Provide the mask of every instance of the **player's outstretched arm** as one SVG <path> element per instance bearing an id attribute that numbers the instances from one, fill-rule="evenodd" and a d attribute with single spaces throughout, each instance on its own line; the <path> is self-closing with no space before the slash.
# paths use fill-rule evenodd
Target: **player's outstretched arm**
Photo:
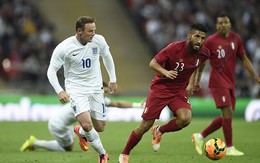
<path id="1" fill-rule="evenodd" d="M 107 106 L 113 107 L 124 108 L 143 108 L 145 103 L 143 101 L 141 102 L 132 102 L 124 101 L 120 100 L 122 101 L 111 100 L 111 101 Z"/>
<path id="2" fill-rule="evenodd" d="M 254 80 L 255 78 L 260 85 L 260 78 L 255 71 L 251 62 L 247 56 L 245 55 L 241 57 L 242 62 L 243 64 L 249 72 L 254 78 Z"/>

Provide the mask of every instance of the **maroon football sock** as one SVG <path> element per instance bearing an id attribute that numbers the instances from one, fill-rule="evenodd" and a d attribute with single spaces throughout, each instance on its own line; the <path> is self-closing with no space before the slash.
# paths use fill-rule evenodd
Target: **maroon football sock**
<path id="1" fill-rule="evenodd" d="M 201 134 L 204 138 L 208 136 L 210 134 L 219 129 L 222 125 L 222 117 L 220 116 L 216 118 L 215 118 L 210 125 L 201 132 Z"/>
<path id="2" fill-rule="evenodd" d="M 171 120 L 168 122 L 169 123 L 160 126 L 159 130 L 162 134 L 166 132 L 169 132 L 181 130 L 181 129 L 177 127 L 176 122 L 177 119 L 176 118 Z"/>
<path id="3" fill-rule="evenodd" d="M 227 147 L 233 146 L 232 139 L 232 119 L 230 118 L 224 118 L 223 117 L 222 122 L 223 131 L 226 142 Z"/>
<path id="4" fill-rule="evenodd" d="M 123 154 L 129 155 L 131 151 L 139 142 L 142 138 L 143 137 L 138 136 L 133 130 L 129 137 L 126 145 L 122 153 Z"/>

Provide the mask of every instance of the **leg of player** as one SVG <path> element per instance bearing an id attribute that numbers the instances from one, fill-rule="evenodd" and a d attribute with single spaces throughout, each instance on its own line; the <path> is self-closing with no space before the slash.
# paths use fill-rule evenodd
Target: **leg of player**
<path id="1" fill-rule="evenodd" d="M 222 127 L 222 116 L 218 116 L 220 117 L 215 118 L 210 125 L 206 128 L 200 133 L 194 133 L 192 136 L 192 140 L 194 143 L 195 148 L 196 152 L 200 155 L 202 155 L 203 151 L 203 147 L 204 141 L 203 143 L 204 138 L 205 138 L 210 134 L 217 130 L 221 127 Z"/>
<path id="2" fill-rule="evenodd" d="M 192 139 L 194 143 L 195 147 L 195 151 L 196 150 L 198 154 L 202 154 L 202 150 L 203 140 L 205 138 L 209 135 L 217 130 L 222 127 L 224 136 L 225 138 L 227 149 L 227 155 L 243 155 L 243 153 L 237 150 L 233 147 L 232 136 L 232 117 L 235 106 L 236 99 L 234 94 L 234 90 L 225 89 L 221 89 L 221 91 L 218 89 L 214 88 L 210 88 L 213 97 L 217 108 L 221 109 L 222 113 L 222 115 L 214 119 L 211 124 L 204 129 L 201 133 L 196 133 L 192 135 Z M 221 98 L 221 97 L 225 97 L 226 98 Z"/>
<path id="3" fill-rule="evenodd" d="M 152 143 L 152 148 L 155 152 L 159 150 L 160 146 L 160 141 L 161 141 L 163 136 L 159 129 L 159 126 L 156 126 L 152 127 L 152 132 L 153 136 Z"/>
<path id="4" fill-rule="evenodd" d="M 131 150 L 139 143 L 142 138 L 143 135 L 151 128 L 154 123 L 155 120 L 147 120 L 143 119 L 137 128 L 132 131 L 128 139 L 127 143 L 125 147 L 119 156 L 119 163 L 127 163 L 129 162 L 129 158 Z"/>
<path id="5" fill-rule="evenodd" d="M 55 140 L 49 140 L 51 141 L 43 140 L 39 140 L 37 139 L 32 135 L 24 142 L 25 143 L 21 146 L 20 151 L 32 151 L 36 149 L 41 148 L 51 151 L 65 151 L 65 149 L 59 145 L 59 143 Z"/>
<path id="6" fill-rule="evenodd" d="M 200 133 L 196 133 L 192 135 L 192 141 L 194 142 L 195 148 L 198 154 L 202 155 L 203 143 L 203 139 L 205 138 L 212 133 L 217 130 L 221 127 L 223 128 L 223 131 L 226 142 L 227 148 L 227 155 L 234 156 L 239 156 L 244 155 L 244 153 L 238 150 L 233 146 L 232 137 L 232 107 L 223 107 L 222 110 L 222 116 L 220 116 L 214 119 L 211 124 L 207 127 Z"/>
<path id="7" fill-rule="evenodd" d="M 83 131 L 82 130 L 80 134 L 80 130 L 81 126 L 80 125 L 76 125 L 74 128 L 74 131 L 77 135 L 79 139 L 79 144 L 82 150 L 84 151 L 88 151 L 88 147 L 89 149 L 88 145 L 88 141 L 86 137 L 85 136 L 85 132 Z"/>
<path id="8" fill-rule="evenodd" d="M 99 162 L 102 163 L 107 163 L 109 158 L 109 157 L 101 142 L 100 138 L 97 132 L 92 125 L 92 123 L 89 111 L 87 111 L 82 113 L 77 116 L 77 120 L 80 122 L 81 126 L 78 125 L 74 127 L 74 130 L 75 132 L 78 136 L 81 144 L 85 144 L 87 140 L 92 147 L 93 147 L 95 151 L 99 153 Z"/>
<path id="9" fill-rule="evenodd" d="M 176 113 L 175 111 L 176 118 L 175 118 L 171 120 L 166 124 L 159 126 L 154 126 L 152 129 L 153 138 L 152 143 L 152 147 L 154 151 L 158 151 L 160 147 L 160 142 L 162 138 L 162 135 L 167 132 L 173 132 L 178 131 L 185 127 L 189 125 L 191 121 L 191 110 L 186 108 L 179 108 L 181 109 L 177 109 Z"/>
<path id="10" fill-rule="evenodd" d="M 103 147 L 103 146 L 100 139 L 98 134 L 94 128 L 93 127 L 90 131 L 86 132 L 83 129 L 80 125 L 76 125 L 74 128 L 75 133 L 78 135 L 79 139 L 80 145 L 83 151 L 87 151 L 89 146 L 85 145 L 89 143 L 99 154 L 99 161 L 100 163 L 104 163 L 108 162 L 109 157 L 108 154 Z"/>
<path id="11" fill-rule="evenodd" d="M 232 117 L 233 111 L 231 106 L 229 107 L 223 107 L 222 110 L 222 126 L 224 135 L 226 142 L 227 147 L 227 151 L 226 155 L 233 156 L 240 156 L 244 155 L 244 153 L 238 150 L 233 146 L 232 137 Z"/>

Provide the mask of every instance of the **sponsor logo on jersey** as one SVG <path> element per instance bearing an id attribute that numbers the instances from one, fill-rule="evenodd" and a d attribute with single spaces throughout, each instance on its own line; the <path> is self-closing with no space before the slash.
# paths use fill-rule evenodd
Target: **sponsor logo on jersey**
<path id="1" fill-rule="evenodd" d="M 73 56 L 77 56 L 79 54 L 77 53 L 73 54 L 71 55 Z"/>
<path id="2" fill-rule="evenodd" d="M 98 47 L 93 47 L 92 50 L 92 54 L 97 54 L 98 49 L 96 48 Z"/>

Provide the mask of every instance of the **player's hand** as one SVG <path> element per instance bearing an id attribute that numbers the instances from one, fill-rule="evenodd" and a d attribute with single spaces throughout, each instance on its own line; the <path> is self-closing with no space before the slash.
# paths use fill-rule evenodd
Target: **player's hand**
<path id="1" fill-rule="evenodd" d="M 117 91 L 117 83 L 115 83 L 109 82 L 109 93 L 111 94 L 115 94 Z"/>
<path id="2" fill-rule="evenodd" d="M 58 95 L 59 101 L 63 104 L 69 102 L 69 98 L 68 94 L 64 91 L 60 92 Z"/>
<path id="3" fill-rule="evenodd" d="M 171 71 L 166 71 L 162 74 L 166 75 L 164 76 L 171 79 L 175 79 L 177 77 L 178 73 L 178 71 L 169 70 Z"/>
<path id="4" fill-rule="evenodd" d="M 146 98 L 142 100 L 141 103 L 141 107 L 144 108 L 145 108 L 146 104 Z"/>
<path id="5" fill-rule="evenodd" d="M 199 92 L 197 91 L 199 91 L 201 87 L 200 82 L 195 81 L 194 85 L 193 86 L 193 91 Z"/>
<path id="6" fill-rule="evenodd" d="M 188 95 L 193 95 L 194 85 L 189 83 L 186 88 L 186 91 Z"/>
<path id="7" fill-rule="evenodd" d="M 260 83 L 260 77 L 257 76 L 256 79 L 258 83 L 259 85 Z"/>

